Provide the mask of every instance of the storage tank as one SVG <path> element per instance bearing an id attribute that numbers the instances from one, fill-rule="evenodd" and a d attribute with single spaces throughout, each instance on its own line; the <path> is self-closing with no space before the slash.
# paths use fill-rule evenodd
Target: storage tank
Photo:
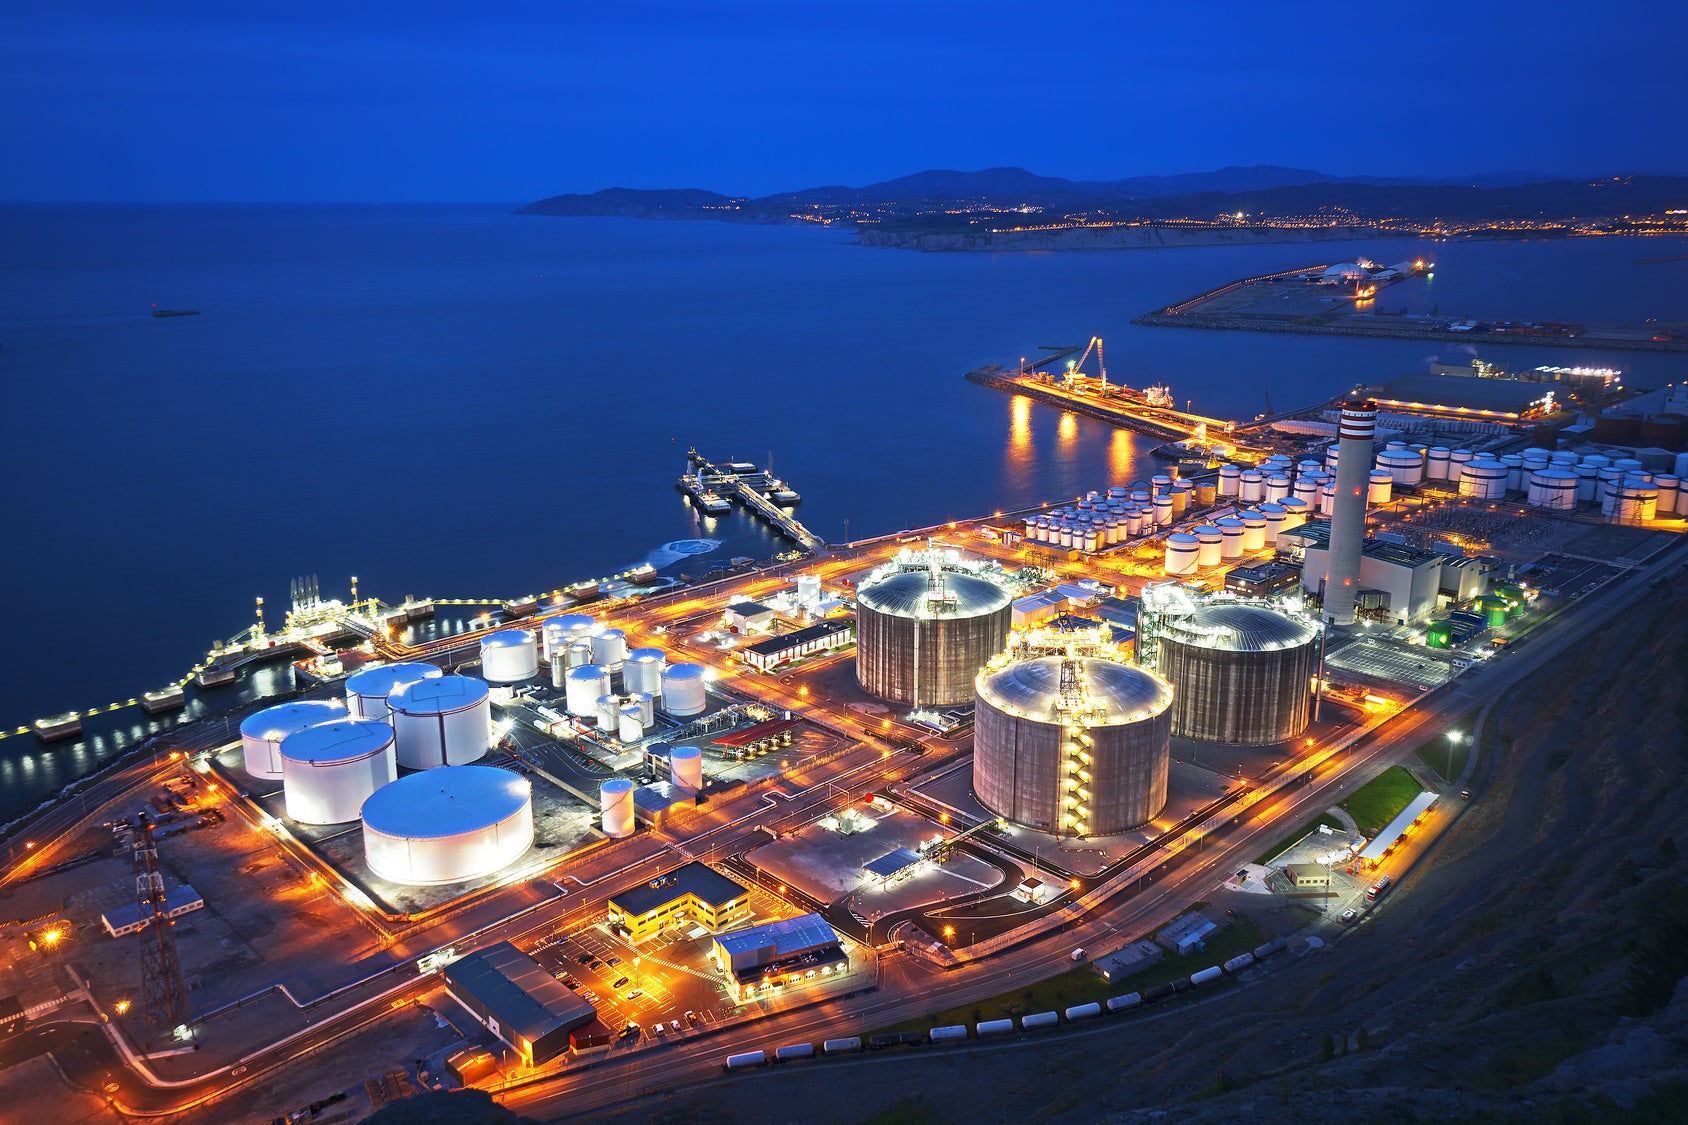
<path id="1" fill-rule="evenodd" d="M 1507 469 L 1507 490 L 1512 491 L 1525 491 L 1527 487 L 1526 479 L 1523 469 L 1523 459 L 1521 454 L 1506 454 L 1498 458 Z"/>
<path id="2" fill-rule="evenodd" d="M 1568 511 L 1574 508 L 1580 481 L 1577 471 L 1561 467 L 1551 467 L 1531 472 L 1527 499 L 1530 506 L 1550 510 Z"/>
<path id="3" fill-rule="evenodd" d="M 492 744 L 490 696 L 486 683 L 465 676 L 450 675 L 423 680 L 397 688 L 390 698 L 391 719 L 395 732 L 398 764 L 411 769 L 430 769 L 468 764 L 483 757 Z"/>
<path id="4" fill-rule="evenodd" d="M 661 674 L 660 685 L 663 710 L 671 716 L 684 717 L 702 713 L 707 707 L 704 667 L 695 663 L 683 662 L 669 665 Z"/>
<path id="5" fill-rule="evenodd" d="M 655 703 L 657 696 L 650 692 L 638 692 L 633 695 L 632 699 L 639 707 L 641 723 L 648 728 L 655 722 Z"/>
<path id="6" fill-rule="evenodd" d="M 621 838 L 631 835 L 635 830 L 634 782 L 621 778 L 614 778 L 602 783 L 600 787 L 601 829 L 610 838 Z"/>
<path id="7" fill-rule="evenodd" d="M 1172 691 L 1164 680 L 1134 665 L 1098 657 L 1035 656 L 1001 663 L 980 672 L 976 684 L 974 790 L 983 806 L 1017 823 L 1067 836 L 1108 835 L 1141 826 L 1160 813 L 1166 804 Z"/>
<path id="8" fill-rule="evenodd" d="M 1174 485 L 1171 493 L 1174 504 L 1174 519 L 1182 519 L 1188 511 L 1190 503 L 1195 491 L 1195 486 L 1187 480 L 1177 480 Z"/>
<path id="9" fill-rule="evenodd" d="M 569 668 L 565 686 L 565 708 L 572 717 L 593 718 L 597 713 L 597 703 L 600 697 L 609 694 L 611 685 L 610 675 L 606 670 L 594 664 L 587 664 Z"/>
<path id="10" fill-rule="evenodd" d="M 588 641 L 597 628 L 595 617 L 583 614 L 565 614 L 546 620 L 542 630 L 547 660 L 552 659 L 557 651 L 566 651 L 569 645 L 579 641 Z"/>
<path id="11" fill-rule="evenodd" d="M 1681 494 L 1681 480 L 1673 474 L 1658 474 L 1653 482 L 1658 494 L 1656 512 L 1659 517 L 1675 515 L 1679 510 L 1679 501 Z"/>
<path id="12" fill-rule="evenodd" d="M 1241 474 L 1240 491 L 1240 499 L 1246 503 L 1257 503 L 1265 500 L 1265 475 L 1256 469 L 1248 469 Z"/>
<path id="13" fill-rule="evenodd" d="M 1293 483 L 1292 478 L 1285 474 L 1274 474 L 1267 476 L 1265 483 L 1265 501 L 1276 502 L 1290 495 Z"/>
<path id="14" fill-rule="evenodd" d="M 306 727 L 283 738 L 280 749 L 283 775 L 284 801 L 288 817 L 305 825 L 333 825 L 358 820 L 363 803 L 373 792 L 397 779 L 394 729 L 386 722 L 376 719 L 348 717 Z"/>
<path id="15" fill-rule="evenodd" d="M 1011 623 L 1010 592 L 983 576 L 961 571 L 938 569 L 935 565 L 877 575 L 858 589 L 856 670 L 859 684 L 872 696 L 922 707 L 962 705 L 971 698 L 974 675 L 1004 647 Z"/>
<path id="16" fill-rule="evenodd" d="M 1377 467 L 1388 470 L 1391 474 L 1394 486 L 1418 486 L 1423 480 L 1423 456 L 1415 451 L 1404 449 L 1385 449 L 1378 452 L 1376 460 Z M 1456 458 L 1459 451 L 1455 451 Z"/>
<path id="17" fill-rule="evenodd" d="M 1304 473 L 1299 475 L 1294 484 L 1292 492 L 1292 496 L 1315 508 L 1324 482 L 1328 477 L 1322 473 Z"/>
<path id="18" fill-rule="evenodd" d="M 619 709 L 617 730 L 619 740 L 624 743 L 635 743 L 643 737 L 643 725 L 640 706 L 636 702 L 621 705 Z"/>
<path id="19" fill-rule="evenodd" d="M 1334 516 L 1336 505 L 1337 487 L 1336 482 L 1332 481 L 1324 484 L 1320 490 L 1318 509 L 1321 515 Z"/>
<path id="20" fill-rule="evenodd" d="M 1432 447 L 1427 451 L 1426 460 L 1426 476 L 1431 479 L 1438 480 L 1448 480 L 1450 473 L 1450 450 L 1445 447 Z"/>
<path id="21" fill-rule="evenodd" d="M 361 670 L 348 677 L 345 683 L 347 714 L 357 718 L 385 719 L 389 714 L 388 697 L 396 687 L 425 678 L 436 678 L 444 674 L 440 668 L 431 664 L 415 662 L 400 662 Z"/>
<path id="22" fill-rule="evenodd" d="M 618 628 L 605 628 L 591 638 L 592 662 L 612 673 L 623 670 L 628 651 L 624 631 Z"/>
<path id="23" fill-rule="evenodd" d="M 1232 498 L 1238 495 L 1242 470 L 1238 465 L 1228 463 L 1221 466 L 1219 471 L 1217 492 L 1219 497 L 1226 498 Z"/>
<path id="24" fill-rule="evenodd" d="M 702 752 L 697 746 L 677 745 L 673 749 L 670 759 L 672 781 L 675 786 L 696 791 L 703 788 Z"/>
<path id="25" fill-rule="evenodd" d="M 1259 510 L 1265 521 L 1265 527 L 1263 537 L 1263 546 L 1276 548 L 1279 534 L 1286 529 L 1286 506 L 1281 503 L 1262 504 Z"/>
<path id="26" fill-rule="evenodd" d="M 1157 475 L 1151 478 L 1151 489 L 1154 495 L 1159 495 L 1170 492 L 1172 485 L 1172 478 L 1168 475 Z"/>
<path id="27" fill-rule="evenodd" d="M 1205 481 L 1197 484 L 1195 488 L 1196 504 L 1205 507 L 1214 506 L 1218 495 L 1216 483 L 1212 481 Z"/>
<path id="28" fill-rule="evenodd" d="M 479 644 L 482 676 L 487 682 L 502 684 L 522 682 L 535 676 L 538 670 L 537 638 L 532 631 L 520 629 L 508 629 L 482 636 Z"/>
<path id="29" fill-rule="evenodd" d="M 1385 505 L 1391 502 L 1393 477 L 1389 470 L 1375 469 L 1369 473 L 1368 483 L 1367 502 L 1369 507 Z"/>
<path id="30" fill-rule="evenodd" d="M 628 654 L 623 670 L 624 687 L 630 692 L 661 693 L 661 673 L 666 664 L 666 653 L 661 648 L 636 648 Z"/>
<path id="31" fill-rule="evenodd" d="M 430 886 L 463 882 L 490 876 L 520 859 L 532 846 L 534 835 L 530 782 L 512 772 L 490 766 L 454 765 L 404 777 L 379 789 L 364 802 L 362 812 L 365 855 L 370 870 L 385 881 L 410 886 Z"/>
<path id="32" fill-rule="evenodd" d="M 279 744 L 288 736 L 307 727 L 346 717 L 349 712 L 341 701 L 323 701 L 307 700 L 279 704 L 257 711 L 240 723 L 244 770 L 251 776 L 268 780 L 280 780 L 284 776 Z"/>
<path id="33" fill-rule="evenodd" d="M 1500 462 L 1492 459 L 1478 459 L 1466 463 L 1463 467 L 1460 483 L 1460 495 L 1481 499 L 1498 499 L 1504 497 L 1508 470 Z"/>
<path id="34" fill-rule="evenodd" d="M 1165 552 L 1165 572 L 1169 575 L 1179 576 L 1194 573 L 1197 568 L 1199 544 L 1195 536 L 1187 533 L 1175 533 L 1167 537 Z"/>
<path id="35" fill-rule="evenodd" d="M 1647 479 L 1632 475 L 1623 481 L 1619 493 L 1616 517 L 1620 522 L 1629 523 L 1647 522 L 1656 518 L 1657 490 Z"/>
<path id="36" fill-rule="evenodd" d="M 573 641 L 568 644 L 564 653 L 564 662 L 567 668 L 571 669 L 592 663 L 592 651 L 589 641 Z"/>
<path id="37" fill-rule="evenodd" d="M 1245 552 L 1254 552 L 1264 549 L 1266 542 L 1267 517 L 1260 511 L 1253 508 L 1239 513 L 1244 525 L 1242 548 Z"/>
<path id="38" fill-rule="evenodd" d="M 1291 497 L 1283 501 L 1281 505 L 1285 513 L 1285 518 L 1283 524 L 1283 530 L 1289 530 L 1303 525 L 1312 517 L 1312 507 L 1298 498 Z"/>
<path id="39" fill-rule="evenodd" d="M 606 736 L 614 734 L 618 728 L 620 700 L 612 694 L 604 694 L 596 700 L 594 711 L 595 720 L 598 727 Z"/>
<path id="40" fill-rule="evenodd" d="M 566 688 L 566 678 L 569 667 L 565 652 L 560 649 L 555 653 L 550 665 L 552 688 L 561 690 Z"/>
<path id="41" fill-rule="evenodd" d="M 1578 458 L 1575 452 L 1568 450 L 1555 450 L 1550 455 L 1550 464 L 1565 467 L 1570 467 L 1577 464 Z"/>
<path id="42" fill-rule="evenodd" d="M 1220 518 L 1216 523 L 1221 533 L 1221 560 L 1234 560 L 1242 557 L 1245 528 L 1243 521 L 1234 517 Z"/>
<path id="43" fill-rule="evenodd" d="M 1254 605 L 1221 602 L 1200 604 L 1188 615 L 1157 616 L 1151 621 L 1139 620 L 1139 645 L 1144 631 L 1154 629 L 1154 670 L 1173 687 L 1172 732 L 1177 736 L 1211 742 L 1260 746 L 1296 738 L 1310 720 L 1312 683 L 1318 664 L 1318 629 L 1302 619 Z"/>
<path id="44" fill-rule="evenodd" d="M 1449 478 L 1452 483 L 1459 484 L 1463 479 L 1463 471 L 1465 466 L 1476 459 L 1476 455 L 1470 449 L 1455 449 L 1450 452 L 1450 467 Z"/>
<path id="45" fill-rule="evenodd" d="M 1152 503 L 1152 509 L 1155 525 L 1162 527 L 1168 526 L 1173 522 L 1174 510 L 1173 498 L 1169 495 L 1161 495 L 1155 497 Z"/>

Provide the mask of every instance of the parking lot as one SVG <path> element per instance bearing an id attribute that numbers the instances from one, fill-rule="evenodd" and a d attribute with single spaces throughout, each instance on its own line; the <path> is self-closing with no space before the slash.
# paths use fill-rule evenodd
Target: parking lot
<path id="1" fill-rule="evenodd" d="M 725 983 L 709 968 L 705 955 L 709 939 L 653 940 L 638 950 L 599 924 L 554 939 L 531 952 L 540 965 L 593 1004 L 603 1024 L 619 1031 L 636 1022 L 644 1031 L 639 1038 L 655 1041 L 682 1036 L 718 1022 L 735 1007 L 727 997 Z"/>

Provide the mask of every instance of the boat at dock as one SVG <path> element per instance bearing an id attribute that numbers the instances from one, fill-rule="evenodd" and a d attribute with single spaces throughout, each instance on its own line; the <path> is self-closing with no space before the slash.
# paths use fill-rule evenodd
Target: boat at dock
<path id="1" fill-rule="evenodd" d="M 36 736 L 41 742 L 51 742 L 74 738 L 82 733 L 82 724 L 79 714 L 72 712 L 37 720 L 31 725 Z"/>
<path id="2" fill-rule="evenodd" d="M 801 502 L 801 496 L 782 481 L 775 479 L 770 479 L 765 487 L 765 491 L 769 498 L 778 504 L 788 506 L 794 505 Z"/>
<path id="3" fill-rule="evenodd" d="M 140 698 L 140 707 L 148 714 L 157 714 L 184 708 L 186 704 L 185 692 L 181 683 L 171 687 L 144 693 Z"/>
<path id="4" fill-rule="evenodd" d="M 202 688 L 209 688 L 228 685 L 236 680 L 236 669 L 230 665 L 213 665 L 203 669 L 193 677 L 196 685 Z"/>

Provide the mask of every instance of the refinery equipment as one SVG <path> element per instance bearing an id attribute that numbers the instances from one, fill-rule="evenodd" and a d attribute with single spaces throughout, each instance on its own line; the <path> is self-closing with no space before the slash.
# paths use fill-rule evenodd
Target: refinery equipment
<path id="1" fill-rule="evenodd" d="M 398 764 L 414 770 L 464 765 L 479 760 L 492 745 L 490 694 L 485 682 L 464 676 L 451 675 L 422 680 L 397 688 L 390 698 L 391 721 L 395 731 Z"/>
<path id="2" fill-rule="evenodd" d="M 699 664 L 682 662 L 670 665 L 660 673 L 660 694 L 663 708 L 670 716 L 685 717 L 702 713 L 707 707 L 705 687 L 705 669 Z"/>
<path id="3" fill-rule="evenodd" d="M 353 718 L 386 719 L 390 712 L 388 697 L 398 687 L 426 678 L 437 678 L 443 674 L 440 668 L 432 664 L 401 662 L 363 669 L 345 680 L 347 712 Z"/>
<path id="4" fill-rule="evenodd" d="M 566 651 L 570 645 L 581 641 L 590 642 L 590 638 L 597 630 L 597 622 L 591 615 L 577 614 L 565 614 L 547 620 L 542 627 L 545 659 L 554 660 L 558 652 Z"/>
<path id="5" fill-rule="evenodd" d="M 874 696 L 920 707 L 941 707 L 962 704 L 972 699 L 974 675 L 1004 646 L 1012 619 L 1011 594 L 983 565 L 965 561 L 957 551 L 930 546 L 922 551 L 901 550 L 894 561 L 873 571 L 859 586 L 857 597 L 857 678 L 862 687 Z"/>
<path id="6" fill-rule="evenodd" d="M 702 753 L 698 747 L 687 745 L 678 745 L 673 748 L 670 758 L 671 778 L 674 785 L 678 787 L 693 790 L 703 789 Z"/>
<path id="7" fill-rule="evenodd" d="M 1167 798 L 1173 690 L 1163 679 L 1128 662 L 1102 630 L 1059 631 L 1037 629 L 1013 633 L 1007 647 L 976 676 L 974 790 L 982 805 L 1016 823 L 1066 836 L 1107 835 L 1139 826 L 1161 813 Z"/>
<path id="8" fill-rule="evenodd" d="M 358 820 L 363 802 L 376 791 L 397 779 L 394 729 L 387 723 L 376 719 L 348 717 L 304 728 L 284 738 L 280 747 L 285 805 L 288 816 L 301 824 L 330 825 Z"/>
<path id="9" fill-rule="evenodd" d="M 1281 742 L 1298 736 L 1310 721 L 1312 686 L 1319 666 L 1318 628 L 1303 619 L 1263 606 L 1224 600 L 1197 601 L 1187 590 L 1170 582 L 1144 588 L 1136 642 L 1138 660 L 1173 685 L 1172 733 L 1180 737 L 1231 744 L 1260 745 Z"/>
<path id="10" fill-rule="evenodd" d="M 531 782 L 509 771 L 489 766 L 454 765 L 407 776 L 379 789 L 364 802 L 362 812 L 365 858 L 372 873 L 390 882 L 412 887 L 459 883 L 493 874 L 519 859 L 531 847 L 534 837 Z"/>
<path id="11" fill-rule="evenodd" d="M 280 780 L 284 776 L 279 746 L 285 737 L 309 726 L 345 717 L 347 713 L 344 703 L 337 701 L 296 701 L 268 707 L 249 716 L 240 725 L 244 769 L 250 776 L 267 780 Z"/>
<path id="12" fill-rule="evenodd" d="M 591 637 L 590 644 L 594 663 L 612 673 L 622 671 L 628 653 L 624 631 L 618 628 L 606 628 Z"/>
<path id="13" fill-rule="evenodd" d="M 577 718 L 588 718 L 598 716 L 598 699 L 609 694 L 611 685 L 609 672 L 594 664 L 586 664 L 568 668 L 565 685 L 565 706 L 568 713 Z"/>
<path id="14" fill-rule="evenodd" d="M 1336 476 L 1327 571 L 1323 592 L 1325 621 L 1349 626 L 1355 621 L 1355 607 L 1364 539 L 1366 490 L 1371 468 L 1377 409 L 1371 401 L 1349 401 L 1342 404 L 1338 448 L 1340 452 Z M 1422 477 L 1422 455 L 1411 453 L 1418 461 L 1417 467 L 1402 466 L 1403 471 L 1394 475 L 1394 484 L 1418 484 Z M 1393 465 L 1380 457 L 1379 466 L 1395 472 Z M 1399 450 L 1384 450 L 1384 454 L 1412 452 Z"/>
<path id="15" fill-rule="evenodd" d="M 511 629 L 496 632 L 482 637 L 479 644 L 482 676 L 487 682 L 501 684 L 518 683 L 536 676 L 538 669 L 538 653 L 537 638 L 531 630 Z"/>

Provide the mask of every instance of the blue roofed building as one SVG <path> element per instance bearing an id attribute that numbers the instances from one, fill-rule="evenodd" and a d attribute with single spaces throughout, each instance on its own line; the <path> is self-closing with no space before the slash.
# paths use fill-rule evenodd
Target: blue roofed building
<path id="1" fill-rule="evenodd" d="M 710 956 L 722 972 L 735 981 L 738 999 L 749 999 L 759 991 L 820 980 L 849 971 L 848 956 L 843 950 L 840 938 L 822 916 L 811 913 L 716 936 Z"/>

